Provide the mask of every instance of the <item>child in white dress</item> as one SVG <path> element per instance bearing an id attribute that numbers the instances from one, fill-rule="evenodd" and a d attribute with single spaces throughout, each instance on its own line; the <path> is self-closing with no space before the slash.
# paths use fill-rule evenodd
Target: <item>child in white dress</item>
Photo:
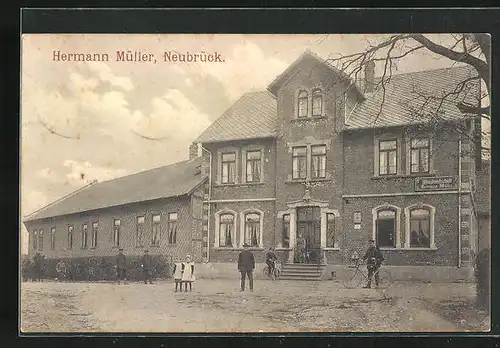
<path id="1" fill-rule="evenodd" d="M 187 292 L 187 285 L 189 284 L 190 291 L 192 291 L 192 284 L 195 280 L 194 271 L 194 262 L 192 262 L 191 257 L 190 255 L 186 255 L 186 260 L 183 264 L 182 270 L 183 269 L 182 275 L 181 292 L 182 290 L 182 283 L 186 284 L 185 285 L 185 292 Z"/>
<path id="2" fill-rule="evenodd" d="M 183 264 L 180 262 L 178 262 L 174 264 L 173 275 L 175 283 L 175 290 L 173 291 L 177 292 L 179 284 L 180 284 L 180 291 L 182 291 L 182 282 Z"/>

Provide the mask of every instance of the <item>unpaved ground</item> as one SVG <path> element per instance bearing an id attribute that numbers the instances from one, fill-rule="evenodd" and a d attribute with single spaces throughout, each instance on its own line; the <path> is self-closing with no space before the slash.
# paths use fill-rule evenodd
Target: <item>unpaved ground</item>
<path id="1" fill-rule="evenodd" d="M 473 308 L 474 285 L 464 283 L 396 283 L 387 290 L 365 289 L 343 289 L 341 285 L 333 282 L 256 281 L 255 292 L 238 292 L 238 280 L 198 280 L 192 292 L 173 293 L 173 283 L 162 282 L 151 285 L 133 283 L 119 285 L 110 283 L 59 283 L 55 282 L 23 283 L 21 287 L 21 326 L 23 332 L 228 332 L 366 331 L 405 332 L 468 331 L 486 331 L 489 327 L 489 317 Z"/>

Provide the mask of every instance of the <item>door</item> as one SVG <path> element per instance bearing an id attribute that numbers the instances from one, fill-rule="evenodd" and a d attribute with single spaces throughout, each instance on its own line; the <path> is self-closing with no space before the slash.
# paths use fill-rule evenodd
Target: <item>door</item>
<path id="1" fill-rule="evenodd" d="M 297 209 L 297 237 L 305 239 L 305 250 L 308 256 L 305 262 L 313 263 L 317 263 L 321 253 L 321 222 L 320 207 L 303 207 Z"/>

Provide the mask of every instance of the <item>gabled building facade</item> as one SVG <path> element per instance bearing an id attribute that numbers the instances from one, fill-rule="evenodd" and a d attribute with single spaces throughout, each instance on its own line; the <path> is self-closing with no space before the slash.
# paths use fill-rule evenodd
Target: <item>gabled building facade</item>
<path id="1" fill-rule="evenodd" d="M 393 76 L 385 91 L 375 90 L 374 66 L 369 64 L 362 87 L 356 85 L 345 75 L 311 52 L 306 52 L 269 85 L 267 91 L 245 94 L 193 143 L 200 145 L 209 176 L 205 191 L 203 236 L 204 240 L 203 259 L 211 263 L 234 262 L 244 243 L 249 244 L 259 260 L 263 261 L 266 247 L 275 246 L 285 262 L 297 262 L 296 248 L 298 236 L 303 237 L 311 254 L 311 261 L 329 265 L 344 265 L 355 253 L 362 254 L 368 239 L 374 239 L 384 252 L 387 266 L 435 266 L 448 269 L 468 269 L 478 249 L 478 209 L 474 199 L 477 155 L 476 150 L 478 120 L 474 115 L 463 115 L 454 103 L 447 101 L 439 106 L 439 112 L 435 114 L 436 104 L 419 102 L 415 95 L 415 88 L 422 94 L 435 95 L 456 87 L 457 83 L 471 76 L 472 72 L 467 67 L 433 70 Z M 464 98 L 470 100 L 477 97 L 479 85 L 470 85 Z"/>

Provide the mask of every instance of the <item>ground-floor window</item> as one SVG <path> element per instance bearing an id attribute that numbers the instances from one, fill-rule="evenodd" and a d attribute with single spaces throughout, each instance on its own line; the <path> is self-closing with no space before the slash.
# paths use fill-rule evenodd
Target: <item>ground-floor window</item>
<path id="1" fill-rule="evenodd" d="M 232 240 L 234 232 L 234 215 L 230 213 L 226 213 L 219 215 L 219 247 L 230 247 L 234 244 Z"/>
<path id="2" fill-rule="evenodd" d="M 35 229 L 32 234 L 32 244 L 33 250 L 35 250 L 36 251 L 38 247 L 38 233 Z"/>
<path id="3" fill-rule="evenodd" d="M 68 228 L 68 239 L 67 241 L 68 245 L 68 249 L 72 249 L 73 241 L 73 225 L 69 225 Z"/>
<path id="4" fill-rule="evenodd" d="M 376 229 L 376 244 L 380 247 L 395 247 L 395 243 L 396 221 L 396 211 L 392 209 L 384 209 L 377 212 Z"/>
<path id="5" fill-rule="evenodd" d="M 118 219 L 114 219 L 113 223 L 114 227 L 113 232 L 113 243 L 115 247 L 119 247 L 120 245 L 120 229 L 121 221 Z"/>
<path id="6" fill-rule="evenodd" d="M 88 242 L 88 226 L 86 223 L 82 225 L 82 248 L 87 248 Z"/>
<path id="7" fill-rule="evenodd" d="M 256 247 L 259 246 L 260 236 L 260 214 L 256 213 L 246 213 L 245 216 L 245 230 L 244 241 L 247 245 Z"/>
<path id="8" fill-rule="evenodd" d="M 169 244 L 176 244 L 177 232 L 177 226 L 178 214 L 176 213 L 169 213 L 168 216 L 169 239 Z"/>
<path id="9" fill-rule="evenodd" d="M 53 250 L 55 249 L 55 240 L 56 228 L 54 227 L 51 228 L 50 239 L 50 249 Z"/>
<path id="10" fill-rule="evenodd" d="M 425 208 L 410 209 L 410 247 L 423 247 L 427 248 L 430 247 L 430 211 Z"/>
<path id="11" fill-rule="evenodd" d="M 153 246 L 157 246 L 159 245 L 160 237 L 160 214 L 156 214 L 152 215 L 152 226 L 151 241 L 151 245 Z"/>
<path id="12" fill-rule="evenodd" d="M 327 230 L 326 237 L 327 235 L 326 246 L 328 248 L 334 248 L 335 246 L 335 215 L 332 213 L 328 213 L 326 214 L 327 218 Z"/>
<path id="13" fill-rule="evenodd" d="M 38 250 L 43 251 L 43 229 L 40 229 L 38 232 Z"/>
<path id="14" fill-rule="evenodd" d="M 288 248 L 290 244 L 290 214 L 285 214 L 284 216 L 283 214 L 282 227 L 282 243 L 283 247 Z"/>
<path id="15" fill-rule="evenodd" d="M 98 224 L 97 222 L 93 222 L 92 227 L 92 231 L 91 246 L 92 248 L 96 248 L 97 246 L 97 240 L 98 228 Z"/>

